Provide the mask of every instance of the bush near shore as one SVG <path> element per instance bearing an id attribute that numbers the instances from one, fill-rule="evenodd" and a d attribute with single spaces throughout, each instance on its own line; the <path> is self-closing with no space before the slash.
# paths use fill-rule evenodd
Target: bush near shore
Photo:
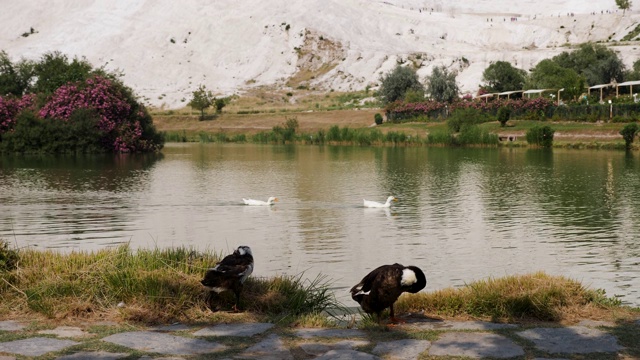
<path id="1" fill-rule="evenodd" d="M 207 307 L 206 292 L 199 282 L 207 268 L 213 266 L 223 256 L 210 252 L 203 253 L 184 248 L 144 250 L 134 251 L 127 246 L 90 252 L 73 252 L 66 254 L 50 251 L 39 251 L 28 249 L 15 250 L 0 240 L 0 298 L 0 318 L 42 318 L 56 321 L 99 320 L 129 321 L 146 324 L 181 322 L 191 323 L 210 320 L 213 315 Z M 432 293 L 404 294 L 397 304 L 398 313 L 409 311 L 446 317 L 468 317 L 499 321 L 541 320 L 546 321 L 560 321 L 578 317 L 600 319 L 624 319 L 640 315 L 640 310 L 622 306 L 618 300 L 607 297 L 602 290 L 589 290 L 574 280 L 539 273 L 475 282 L 461 288 L 440 290 Z M 339 303 L 329 289 L 331 283 L 321 276 L 311 281 L 300 275 L 263 278 L 252 276 L 248 279 L 241 297 L 241 306 L 249 317 L 286 324 L 294 322 L 309 325 L 328 325 L 325 315 L 348 312 L 344 304 Z M 229 293 L 229 310 L 234 297 Z"/>

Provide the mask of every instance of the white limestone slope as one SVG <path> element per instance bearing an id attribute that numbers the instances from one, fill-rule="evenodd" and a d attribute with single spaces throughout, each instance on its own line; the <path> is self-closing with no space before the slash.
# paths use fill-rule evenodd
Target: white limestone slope
<path id="1" fill-rule="evenodd" d="M 434 0 L 310 0 L 298 1 L 268 0 L 214 1 L 192 0 L 173 1 L 169 0 L 41 0 L 5 1 L 0 12 L 0 49 L 6 51 L 14 61 L 21 58 L 36 59 L 46 52 L 60 51 L 71 56 L 85 56 L 93 65 L 123 72 L 125 82 L 153 106 L 181 107 L 194 89 L 203 84 L 217 93 L 229 94 L 260 85 L 283 86 L 302 67 L 325 62 L 333 65 L 309 81 L 309 85 L 320 89 L 353 90 L 375 85 L 380 75 L 392 68 L 399 62 L 410 61 L 419 66 L 418 74 L 423 77 L 429 74 L 433 66 L 445 65 L 459 72 L 458 81 L 463 92 L 475 92 L 481 82 L 482 71 L 493 61 L 505 60 L 528 71 L 540 60 L 570 49 L 564 45 L 595 41 L 619 40 L 640 22 L 640 13 L 617 11 L 613 0 L 580 1 L 576 0 L 458 0 L 454 1 Z M 638 47 L 633 43 L 614 47 L 628 66 L 639 57 Z M 31 27 L 35 34 L 22 37 Z"/>

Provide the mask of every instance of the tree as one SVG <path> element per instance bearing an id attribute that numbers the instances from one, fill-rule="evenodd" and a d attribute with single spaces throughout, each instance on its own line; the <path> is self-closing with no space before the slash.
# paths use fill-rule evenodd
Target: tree
<path id="1" fill-rule="evenodd" d="M 379 91 L 383 103 L 386 104 L 399 100 L 403 100 L 408 90 L 424 93 L 424 86 L 420 83 L 417 73 L 411 68 L 398 65 L 391 71 L 380 78 L 381 83 Z"/>
<path id="2" fill-rule="evenodd" d="M 431 74 L 427 79 L 427 91 L 434 100 L 442 102 L 451 102 L 458 97 L 459 89 L 456 82 L 457 73 L 454 71 L 449 73 L 445 66 L 441 66 L 439 67 L 434 67 Z"/>
<path id="3" fill-rule="evenodd" d="M 550 59 L 545 59 L 538 63 L 531 72 L 525 84 L 525 89 L 565 89 L 562 94 L 570 98 L 574 98 L 580 95 L 584 89 L 584 79 L 573 70 L 568 68 L 564 68 L 557 63 Z"/>
<path id="4" fill-rule="evenodd" d="M 619 133 L 623 136 L 623 138 L 625 141 L 625 145 L 626 149 L 630 149 L 635 137 L 638 133 L 640 130 L 639 125 L 635 123 L 631 123 L 626 125 L 623 129 L 621 129 Z"/>
<path id="5" fill-rule="evenodd" d="M 14 65 L 9 58 L 6 52 L 0 50 L 0 96 L 13 95 L 13 96 L 20 97 L 27 92 L 33 73 L 33 66 L 32 62 L 25 60 L 21 61 Z"/>
<path id="6" fill-rule="evenodd" d="M 214 99 L 216 110 L 217 113 L 221 113 L 223 108 L 225 107 L 227 102 L 226 101 L 224 98 L 220 98 L 218 99 Z"/>
<path id="7" fill-rule="evenodd" d="M 498 109 L 497 114 L 497 120 L 501 123 L 501 127 L 505 127 L 507 123 L 510 118 L 511 112 L 510 108 L 506 107 L 507 106 L 503 106 Z"/>
<path id="8" fill-rule="evenodd" d="M 483 80 L 485 83 L 484 87 L 491 92 L 500 92 L 520 90 L 523 89 L 525 81 L 526 73 L 524 70 L 515 68 L 509 62 L 503 61 L 499 61 L 490 64 L 483 72 Z"/>
<path id="9" fill-rule="evenodd" d="M 210 90 L 206 90 L 206 85 L 200 85 L 198 89 L 193 92 L 193 96 L 192 100 L 187 104 L 197 110 L 201 111 L 200 121 L 204 120 L 204 112 L 207 108 L 211 107 L 214 103 L 215 99 Z"/>
<path id="10" fill-rule="evenodd" d="M 626 10 L 630 8 L 631 6 L 631 1 L 629 0 L 615 0 L 616 4 L 618 7 L 618 8 L 623 10 L 623 15 L 625 14 Z"/>
<path id="11" fill-rule="evenodd" d="M 633 64 L 632 68 L 633 69 L 625 73 L 624 77 L 625 81 L 635 81 L 640 80 L 640 60 L 636 60 Z"/>
<path id="12" fill-rule="evenodd" d="M 65 55 L 57 51 L 50 53 L 44 54 L 39 62 L 35 62 L 33 70 L 35 81 L 33 88 L 33 92 L 48 95 L 52 93 L 65 84 L 85 81 L 93 75 L 100 75 L 104 77 L 112 77 L 106 75 L 103 71 L 97 70 L 93 70 L 92 65 L 85 59 L 74 58 L 71 62 Z"/>
<path id="13" fill-rule="evenodd" d="M 552 60 L 562 67 L 574 70 L 578 74 L 584 76 L 589 86 L 608 83 L 614 80 L 622 83 L 624 75 L 625 67 L 623 63 L 616 52 L 600 44 L 595 44 L 587 43 L 580 45 L 579 49 L 570 53 L 564 52 L 552 58 Z"/>

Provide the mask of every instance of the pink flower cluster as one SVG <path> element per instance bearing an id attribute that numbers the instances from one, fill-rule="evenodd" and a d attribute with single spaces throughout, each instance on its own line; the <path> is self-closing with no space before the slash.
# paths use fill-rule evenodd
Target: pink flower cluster
<path id="1" fill-rule="evenodd" d="M 454 102 L 450 105 L 434 101 L 429 101 L 418 103 L 405 103 L 398 101 L 387 105 L 386 111 L 401 115 L 416 115 L 427 114 L 433 111 L 440 110 L 444 108 L 448 105 L 451 112 L 462 107 L 462 109 L 471 108 L 484 112 L 489 112 L 494 113 L 501 107 L 506 107 L 514 111 L 533 112 L 544 111 L 555 104 L 548 99 L 543 97 L 532 99 L 525 98 L 519 99 L 492 99 L 488 101 L 481 99 L 475 99 L 470 101 L 465 99 Z"/>
<path id="2" fill-rule="evenodd" d="M 67 121 L 75 110 L 83 108 L 95 110 L 100 118 L 98 128 L 106 134 L 105 139 L 114 139 L 111 144 L 106 144 L 116 152 L 129 152 L 149 150 L 147 142 L 141 139 L 142 131 L 140 119 L 146 115 L 144 111 L 140 110 L 135 111 L 127 100 L 127 95 L 120 88 L 104 77 L 96 76 L 81 83 L 64 85 L 57 89 L 40 110 L 39 115 L 44 118 L 56 119 Z"/>
<path id="3" fill-rule="evenodd" d="M 416 103 L 407 103 L 400 101 L 398 101 L 388 104 L 385 111 L 389 111 L 399 113 L 427 113 L 436 110 L 440 110 L 444 108 L 447 104 L 443 102 L 439 102 L 430 100 L 429 101 Z"/>
<path id="4" fill-rule="evenodd" d="M 0 96 L 0 134 L 4 133 L 12 129 L 14 125 L 19 112 L 26 108 L 33 107 L 35 96 L 34 94 L 26 94 L 22 98 L 6 97 Z"/>
<path id="5" fill-rule="evenodd" d="M 39 115 L 44 118 L 52 118 L 64 120 L 68 120 L 74 110 L 82 108 L 91 109 L 96 111 L 100 117 L 99 128 L 105 132 L 109 132 L 115 129 L 118 124 L 125 120 L 130 116 L 131 106 L 110 80 L 97 76 L 96 77 L 87 79 L 85 83 L 64 85 L 57 89 L 48 101 L 39 111 Z"/>

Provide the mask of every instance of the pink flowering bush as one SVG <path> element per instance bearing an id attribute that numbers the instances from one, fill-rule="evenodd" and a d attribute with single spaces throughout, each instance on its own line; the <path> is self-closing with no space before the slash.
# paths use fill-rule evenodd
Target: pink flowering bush
<path id="1" fill-rule="evenodd" d="M 412 118 L 418 116 L 425 116 L 434 119 L 441 117 L 446 116 L 459 109 L 472 109 L 493 116 L 497 114 L 498 109 L 503 107 L 509 109 L 515 116 L 536 117 L 545 116 L 554 105 L 553 102 L 543 97 L 539 97 L 534 99 L 507 99 L 503 98 L 486 101 L 485 99 L 476 99 L 472 100 L 464 99 L 449 104 L 442 102 L 438 102 L 431 100 L 419 103 L 404 103 L 399 101 L 389 104 L 386 108 L 388 118 L 396 120 L 400 120 Z"/>
<path id="2" fill-rule="evenodd" d="M 34 103 L 35 95 L 31 94 L 26 94 L 22 98 L 8 97 L 4 97 L 0 96 L 0 135 L 10 130 L 14 127 L 17 115 L 24 109 L 32 107 Z"/>
<path id="3" fill-rule="evenodd" d="M 157 133 L 145 108 L 136 101 L 128 88 L 113 80 L 100 76 L 94 76 L 82 82 L 66 84 L 58 88 L 46 101 L 46 102 L 38 112 L 39 117 L 53 121 L 69 121 L 73 113 L 80 109 L 91 109 L 99 118 L 97 123 L 98 131 L 103 134 L 101 141 L 106 150 L 119 153 L 151 151 L 159 149 L 163 146 L 162 136 Z"/>

